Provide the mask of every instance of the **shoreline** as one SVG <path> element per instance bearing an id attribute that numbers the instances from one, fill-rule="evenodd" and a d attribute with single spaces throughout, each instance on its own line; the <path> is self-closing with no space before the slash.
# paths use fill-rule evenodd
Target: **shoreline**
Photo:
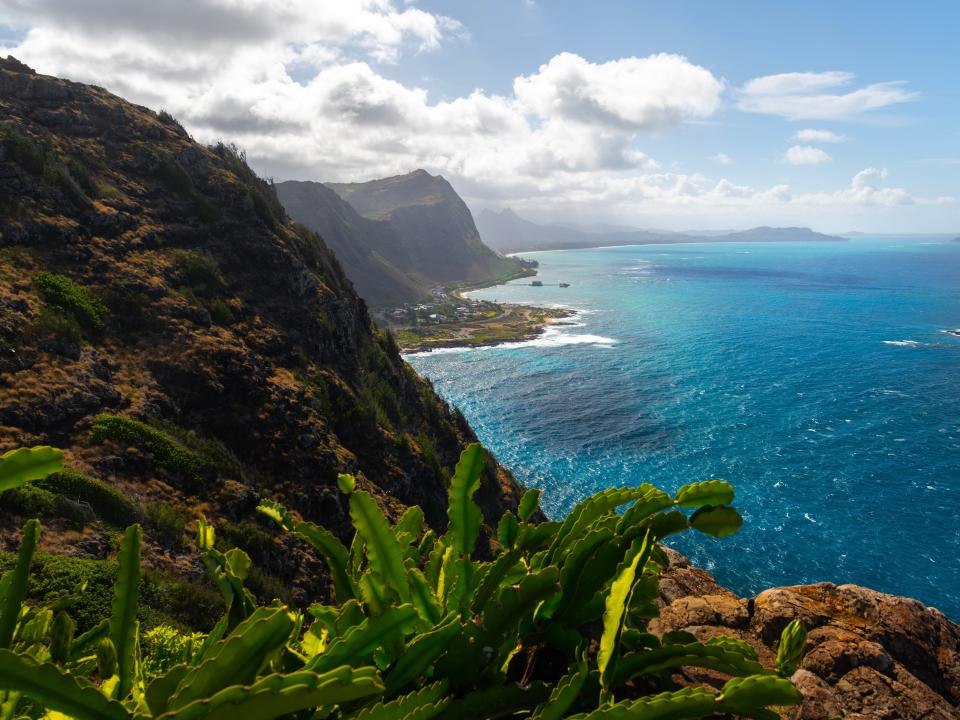
<path id="1" fill-rule="evenodd" d="M 417 340 L 411 337 L 414 333 L 408 330 L 401 337 L 398 333 L 398 345 L 402 355 L 419 354 L 448 349 L 470 349 L 526 342 L 540 337 L 548 328 L 576 315 L 576 310 L 564 308 L 551 308 L 504 303 L 498 305 L 503 311 L 500 315 L 483 320 L 427 326 L 436 331 Z"/>

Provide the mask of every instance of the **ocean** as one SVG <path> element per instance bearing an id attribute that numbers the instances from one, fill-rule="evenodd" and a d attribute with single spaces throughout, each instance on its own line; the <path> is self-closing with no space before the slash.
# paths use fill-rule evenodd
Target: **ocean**
<path id="1" fill-rule="evenodd" d="M 745 527 L 735 536 L 718 540 L 688 531 L 669 543 L 734 591 L 748 596 L 770 586 L 827 581 L 859 584 L 918 599 L 960 621 L 960 338 L 944 331 L 960 327 L 960 243 L 872 238 L 841 243 L 660 245 L 527 253 L 539 262 L 543 287 L 530 287 L 529 278 L 475 292 L 474 297 L 509 302 L 563 306 L 577 314 L 533 341 L 490 348 L 442 351 L 409 356 L 407 360 L 468 418 L 486 447 L 526 485 L 543 489 L 542 507 L 551 518 L 561 518 L 578 500 L 605 487 L 651 482 L 669 492 L 692 480 L 721 478 L 732 482 Z"/>

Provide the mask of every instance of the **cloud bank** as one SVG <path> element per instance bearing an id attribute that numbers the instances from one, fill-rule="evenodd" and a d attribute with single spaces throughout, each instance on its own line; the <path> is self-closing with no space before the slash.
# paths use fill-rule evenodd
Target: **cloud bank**
<path id="1" fill-rule="evenodd" d="M 3 22 L 26 33 L 15 46 L 3 49 L 43 72 L 101 85 L 136 102 L 173 113 L 202 143 L 225 139 L 241 144 L 259 171 L 281 178 L 359 180 L 407 172 L 418 167 L 445 174 L 474 205 L 552 208 L 589 207 L 599 212 L 689 214 L 698 208 L 737 212 L 746 207 L 782 209 L 786 206 L 889 206 L 918 201 L 901 188 L 886 188 L 882 171 L 864 170 L 849 188 L 816 194 L 794 194 L 786 184 L 757 188 L 692 172 L 669 172 L 645 151 L 649 138 L 729 112 L 731 94 L 724 79 L 682 55 L 664 53 L 596 62 L 572 53 L 559 53 L 533 71 L 514 77 L 510 94 L 498 95 L 479 90 L 448 100 L 431 100 L 427 90 L 386 78 L 386 69 L 406 55 L 441 51 L 445 44 L 465 41 L 469 32 L 457 20 L 393 0 L 325 0 L 319 13 L 314 0 L 173 0 L 164 3 L 115 0 L 0 0 Z M 918 97 L 898 82 L 854 87 L 850 72 L 776 74 L 751 80 L 732 94 L 735 108 L 800 120 L 849 118 Z M 807 165 L 830 161 L 829 155 L 815 147 L 796 145 L 787 152 L 787 163 Z M 809 128 L 796 133 L 801 142 L 835 142 L 842 136 Z M 721 152 L 709 159 L 718 166 L 732 165 L 731 157 Z"/>

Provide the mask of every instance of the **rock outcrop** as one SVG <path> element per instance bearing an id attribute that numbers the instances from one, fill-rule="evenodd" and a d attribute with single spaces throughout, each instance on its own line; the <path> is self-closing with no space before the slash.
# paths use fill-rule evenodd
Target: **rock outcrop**
<path id="1" fill-rule="evenodd" d="M 823 718 L 843 718 L 847 720 L 956 720 L 960 715 L 960 627 L 937 610 L 910 599 L 884 594 L 860 586 L 825 583 L 769 589 L 750 599 L 741 598 L 719 586 L 707 572 L 691 566 L 684 557 L 670 551 L 672 566 L 661 581 L 661 615 L 654 623 L 654 632 L 685 630 L 702 639 L 722 634 L 745 640 L 757 650 L 764 665 L 772 663 L 780 633 L 789 622 L 798 617 L 809 630 L 806 655 L 793 680 L 805 697 L 804 704 L 786 716 L 792 720 L 819 720 Z M 681 679 L 687 682 L 711 682 L 710 673 L 692 673 Z"/>

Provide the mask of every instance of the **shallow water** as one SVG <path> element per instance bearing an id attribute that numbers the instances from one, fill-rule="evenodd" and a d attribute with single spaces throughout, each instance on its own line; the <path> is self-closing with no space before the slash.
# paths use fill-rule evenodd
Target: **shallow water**
<path id="1" fill-rule="evenodd" d="M 565 305 L 578 311 L 574 324 L 554 327 L 533 341 L 508 346 L 410 356 L 411 365 L 434 381 L 437 391 L 461 408 L 487 447 L 524 483 L 544 489 L 543 505 L 549 516 L 560 517 L 579 499 L 604 487 L 648 481 L 670 491 L 689 481 L 717 477 L 732 481 L 746 526 L 737 536 L 721 540 L 688 534 L 671 543 L 738 593 L 749 594 L 772 585 L 819 581 L 852 582 L 915 597 L 960 619 L 960 340 L 943 330 L 960 327 L 960 243 L 925 244 L 885 239 L 832 244 L 740 244 L 652 246 L 535 253 L 544 283 L 571 282 L 571 288 L 532 287 L 520 281 L 473 293 L 489 300 Z"/>

